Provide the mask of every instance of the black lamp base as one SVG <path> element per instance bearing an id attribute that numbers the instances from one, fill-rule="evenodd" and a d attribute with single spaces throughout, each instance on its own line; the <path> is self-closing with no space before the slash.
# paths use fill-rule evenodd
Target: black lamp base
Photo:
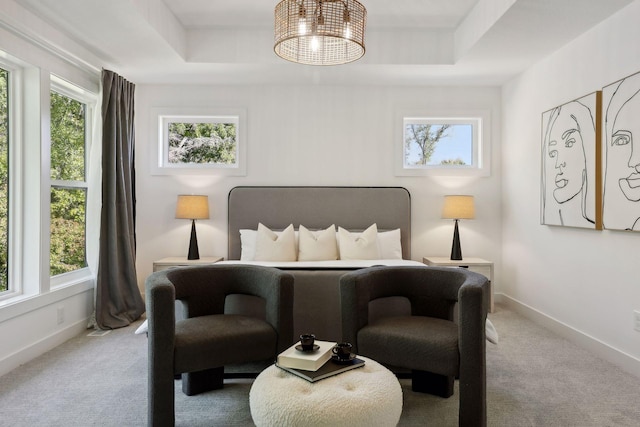
<path id="1" fill-rule="evenodd" d="M 195 220 L 192 220 L 191 236 L 190 239 L 189 250 L 187 259 L 190 260 L 196 260 L 200 259 L 197 240 L 195 224 Z"/>
<path id="2" fill-rule="evenodd" d="M 456 218 L 455 222 L 453 240 L 451 254 L 450 260 L 462 260 L 462 254 L 459 235 L 458 225 L 458 221 Z"/>

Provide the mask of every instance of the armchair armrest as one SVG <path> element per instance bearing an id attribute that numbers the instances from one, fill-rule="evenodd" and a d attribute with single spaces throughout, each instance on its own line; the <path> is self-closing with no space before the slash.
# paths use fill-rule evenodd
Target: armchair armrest
<path id="1" fill-rule="evenodd" d="M 148 321 L 148 336 L 150 347 L 155 350 L 149 353 L 149 363 L 167 365 L 172 371 L 173 359 L 173 354 L 175 331 L 175 289 L 173 285 L 166 275 L 167 271 L 162 271 L 151 274 L 145 281 L 146 308 Z"/>
<path id="2" fill-rule="evenodd" d="M 175 330 L 175 288 L 166 276 L 166 270 L 151 274 L 145 281 L 146 308 L 148 323 L 148 367 L 150 374 L 148 378 L 148 390 L 157 390 L 153 393 L 148 393 L 149 405 L 149 424 L 160 424 L 166 421 L 164 411 L 154 411 L 150 408 L 163 408 L 169 413 L 173 413 L 174 397 L 173 386 L 174 371 L 173 367 Z"/>
<path id="3" fill-rule="evenodd" d="M 486 420 L 486 338 L 485 327 L 489 302 L 489 282 L 484 276 L 471 272 L 467 272 L 467 279 L 459 291 L 459 348 L 460 354 L 465 356 L 460 358 L 459 376 L 460 404 L 466 410 L 460 412 L 460 425 L 472 425 L 477 424 L 478 420 Z"/>

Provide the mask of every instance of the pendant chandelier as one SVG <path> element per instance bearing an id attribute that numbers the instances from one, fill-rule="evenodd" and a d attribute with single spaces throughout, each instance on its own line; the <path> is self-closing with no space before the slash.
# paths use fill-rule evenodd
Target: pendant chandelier
<path id="1" fill-rule="evenodd" d="M 361 3 L 355 0 L 283 0 L 275 7 L 275 41 L 274 50 L 277 55 L 286 60 L 297 63 L 312 65 L 335 65 L 349 63 L 362 57 L 365 52 L 364 38 L 366 19 L 366 9 Z"/>

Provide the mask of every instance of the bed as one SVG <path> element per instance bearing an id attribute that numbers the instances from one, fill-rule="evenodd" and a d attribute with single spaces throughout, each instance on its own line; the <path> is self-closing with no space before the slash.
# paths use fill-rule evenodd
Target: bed
<path id="1" fill-rule="evenodd" d="M 294 275 L 294 334 L 314 333 L 319 340 L 341 341 L 341 323 L 339 289 L 339 279 L 346 271 L 377 265 L 424 265 L 419 262 L 410 260 L 411 238 L 411 197 L 406 189 L 399 187 L 288 187 L 243 186 L 233 188 L 228 195 L 228 258 L 224 263 L 265 265 L 280 268 Z M 259 223 L 271 231 L 285 231 L 292 223 L 299 233 L 301 224 L 310 230 L 323 230 L 333 225 L 353 233 L 367 231 L 374 223 L 380 236 L 399 232 L 399 239 L 393 258 L 366 259 L 306 261 L 261 261 L 245 257 L 241 231 L 256 230 Z M 231 311 L 244 309 L 255 302 L 244 299 L 229 302 Z"/>
<path id="2" fill-rule="evenodd" d="M 404 187 L 327 187 L 305 186 L 242 186 L 233 188 L 228 194 L 228 249 L 227 264 L 256 264 L 280 268 L 294 275 L 294 334 L 314 333 L 319 340 L 342 341 L 339 289 L 339 278 L 348 271 L 378 265 L 401 266 L 412 265 L 426 267 L 420 262 L 411 260 L 411 196 Z M 241 230 L 255 230 L 260 223 L 273 230 L 283 230 L 293 223 L 298 229 L 301 224 L 310 229 L 322 229 L 333 224 L 354 231 L 365 230 L 375 223 L 379 232 L 399 231 L 399 246 L 393 259 L 386 258 L 362 260 L 307 261 L 259 261 L 243 259 L 242 249 Z M 227 302 L 229 312 L 249 312 L 254 313 L 263 311 L 260 301 L 247 297 L 231 296 Z M 385 301 L 372 309 L 380 314 L 391 312 L 401 313 L 409 308 L 398 301 Z M 499 335 L 487 318 L 486 338 L 497 345 Z M 146 333 L 146 321 L 135 332 Z"/>

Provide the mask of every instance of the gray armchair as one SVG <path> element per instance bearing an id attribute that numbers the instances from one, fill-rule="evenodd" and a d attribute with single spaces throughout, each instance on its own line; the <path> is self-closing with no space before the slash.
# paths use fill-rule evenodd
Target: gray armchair
<path id="1" fill-rule="evenodd" d="M 174 377 L 182 373 L 182 389 L 185 394 L 192 395 L 223 387 L 224 365 L 276 359 L 277 354 L 293 344 L 293 277 L 274 268 L 240 265 L 212 265 L 178 268 L 154 273 L 146 279 L 146 301 L 148 324 L 148 424 L 154 426 L 174 425 Z M 239 294 L 264 300 L 264 310 L 257 315 L 229 313 L 224 301 Z M 175 300 L 181 300 L 183 307 L 182 319 L 176 321 Z"/>
<path id="2" fill-rule="evenodd" d="M 343 340 L 353 343 L 356 353 L 372 358 L 392 368 L 404 368 L 412 371 L 412 390 L 450 397 L 453 393 L 454 379 L 459 377 L 459 425 L 464 426 L 486 426 L 486 372 L 485 327 L 489 298 L 488 281 L 484 276 L 459 268 L 417 267 L 373 267 L 344 274 L 340 281 Z"/>

